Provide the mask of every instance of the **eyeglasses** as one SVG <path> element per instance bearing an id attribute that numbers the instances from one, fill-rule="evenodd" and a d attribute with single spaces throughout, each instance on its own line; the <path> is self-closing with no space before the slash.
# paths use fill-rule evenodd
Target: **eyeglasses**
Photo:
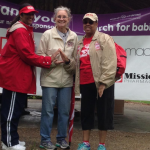
<path id="1" fill-rule="evenodd" d="M 63 18 L 64 19 L 69 18 L 66 16 L 62 16 L 60 15 L 56 17 L 59 19 Z"/>
<path id="2" fill-rule="evenodd" d="M 83 24 L 85 24 L 89 23 L 91 25 L 95 22 L 91 20 L 83 20 Z"/>

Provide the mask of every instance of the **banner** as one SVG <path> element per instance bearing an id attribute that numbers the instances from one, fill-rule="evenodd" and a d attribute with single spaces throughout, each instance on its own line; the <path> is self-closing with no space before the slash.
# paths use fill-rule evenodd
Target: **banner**
<path id="1" fill-rule="evenodd" d="M 140 10 L 113 14 L 105 14 L 103 15 L 97 14 L 99 19 L 98 22 L 98 26 L 97 30 L 103 32 L 112 36 L 117 44 L 121 45 L 125 49 L 127 53 L 127 67 L 125 73 L 120 80 L 116 82 L 115 87 L 115 99 L 132 100 L 150 100 L 150 91 L 149 93 L 150 85 L 150 38 L 150 8 Z M 43 32 L 54 27 L 55 23 L 53 19 L 53 12 L 42 11 L 38 9 L 39 13 L 35 14 L 35 19 L 32 25 L 34 29 L 35 41 L 38 47 L 41 36 Z M 6 33 L 6 29 L 9 27 L 10 23 L 16 15 L 20 12 L 18 11 L 19 5 L 18 5 L 1 0 L 0 3 L 0 37 L 5 37 Z M 84 34 L 83 28 L 82 19 L 84 15 L 74 14 L 73 13 L 72 18 L 70 25 L 70 29 L 77 33 L 79 38 L 80 39 Z M 40 68 L 37 68 L 37 95 L 41 95 L 41 88 L 39 83 L 40 79 Z M 3 46 L 6 41 L 2 43 L 2 47 Z"/>

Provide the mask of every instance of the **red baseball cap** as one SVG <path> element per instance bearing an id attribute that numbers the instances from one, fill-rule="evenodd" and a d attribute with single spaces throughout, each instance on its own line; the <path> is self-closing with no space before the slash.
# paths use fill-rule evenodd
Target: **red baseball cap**
<path id="1" fill-rule="evenodd" d="M 19 12 L 19 16 L 21 13 L 29 13 L 32 12 L 37 13 L 39 12 L 35 10 L 33 6 L 25 6 L 27 7 L 23 7 Z"/>

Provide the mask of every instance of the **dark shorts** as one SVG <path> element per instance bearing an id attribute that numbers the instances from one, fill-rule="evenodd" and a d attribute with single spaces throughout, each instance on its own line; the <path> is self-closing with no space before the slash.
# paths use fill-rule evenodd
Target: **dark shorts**
<path id="1" fill-rule="evenodd" d="M 110 130 L 114 129 L 113 124 L 114 106 L 114 85 L 105 90 L 104 91 L 103 95 L 100 99 L 99 95 L 97 100 L 97 90 L 94 82 L 90 84 L 80 85 L 80 89 L 82 97 L 81 100 L 81 118 L 82 130 L 90 130 L 94 128 L 94 122 L 95 108 L 96 105 L 97 109 L 98 125 L 98 129 L 100 130 Z"/>

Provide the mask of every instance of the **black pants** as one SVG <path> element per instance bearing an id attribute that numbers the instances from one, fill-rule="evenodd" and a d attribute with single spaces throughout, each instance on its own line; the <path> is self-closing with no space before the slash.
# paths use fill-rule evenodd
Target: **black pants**
<path id="1" fill-rule="evenodd" d="M 17 132 L 17 131 L 19 120 L 24 109 L 27 97 L 27 94 L 15 92 L 4 89 L 3 90 L 2 97 L 1 114 L 1 140 L 6 146 L 10 147 L 18 144 L 19 140 L 19 136 Z"/>
<path id="2" fill-rule="evenodd" d="M 80 89 L 82 97 L 81 100 L 81 118 L 82 130 L 90 130 L 94 128 L 94 121 L 95 109 L 95 105 L 97 105 L 98 124 L 98 129 L 101 130 L 109 130 L 114 129 L 113 124 L 114 106 L 114 85 L 105 90 L 101 98 L 100 99 L 99 95 L 97 100 L 97 90 L 94 82 L 90 84 L 80 85 Z"/>

